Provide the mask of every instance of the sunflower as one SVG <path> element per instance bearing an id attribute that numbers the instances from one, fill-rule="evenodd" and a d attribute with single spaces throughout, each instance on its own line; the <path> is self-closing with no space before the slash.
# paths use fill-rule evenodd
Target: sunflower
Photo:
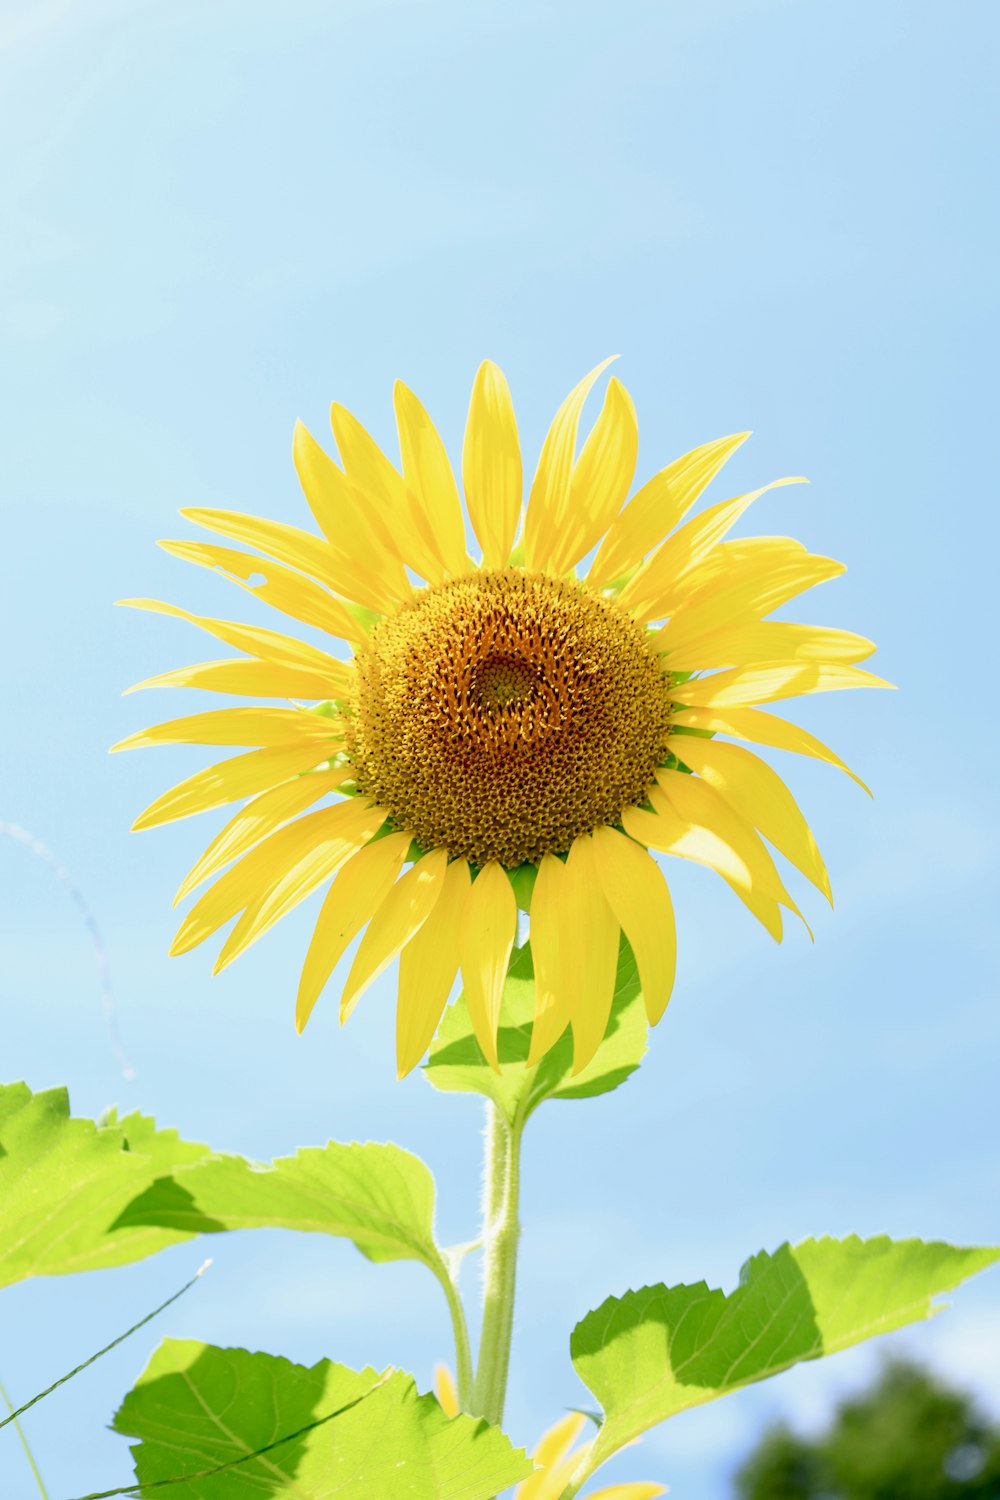
<path id="1" fill-rule="evenodd" d="M 402 463 L 396 468 L 351 413 L 335 403 L 330 414 L 340 465 L 298 424 L 293 461 L 319 533 L 227 510 L 193 508 L 180 513 L 228 542 L 162 541 L 168 553 L 222 573 L 246 592 L 342 647 L 338 657 L 316 641 L 139 599 L 124 603 L 186 619 L 240 654 L 166 673 L 137 686 L 183 686 L 267 702 L 189 715 L 129 737 L 114 748 L 182 743 L 243 748 L 174 787 L 140 814 L 137 829 L 244 802 L 181 882 L 178 901 L 213 880 L 185 916 L 170 951 L 185 953 L 236 918 L 218 956 L 217 973 L 318 887 L 327 887 L 302 970 L 295 1018 L 300 1031 L 349 944 L 363 931 L 341 995 L 342 1022 L 376 977 L 398 956 L 397 1060 L 402 1077 L 426 1052 L 459 972 L 475 1034 L 493 1066 L 502 994 L 521 907 L 528 912 L 537 992 L 531 1063 L 572 1027 L 576 1070 L 588 1063 L 606 1032 L 622 932 L 635 954 L 650 1022 L 662 1017 L 674 982 L 675 928 L 671 897 L 653 850 L 714 868 L 775 939 L 782 938 L 782 909 L 797 913 L 764 839 L 829 897 L 828 876 L 809 826 L 781 778 L 745 744 L 779 747 L 849 769 L 815 737 L 758 705 L 826 690 L 883 684 L 858 666 L 875 648 L 858 634 L 768 618 L 779 606 L 844 569 L 787 537 L 726 538 L 753 501 L 788 478 L 686 516 L 747 433 L 697 447 L 656 474 L 629 499 L 639 443 L 634 405 L 620 381 L 610 378 L 601 412 L 577 453 L 582 406 L 608 360 L 579 383 L 560 407 L 545 439 L 522 517 L 522 459 L 510 391 L 498 367 L 484 362 L 474 382 L 461 459 L 465 504 L 481 557 L 471 560 L 460 494 L 441 438 L 415 394 L 398 382 L 394 394 Z"/>
<path id="2" fill-rule="evenodd" d="M 570 1412 L 543 1433 L 531 1455 L 537 1467 L 534 1473 L 515 1488 L 513 1500 L 559 1500 L 588 1455 L 592 1444 L 586 1443 L 573 1449 L 588 1419 L 582 1413 Z M 631 1481 L 590 1492 L 584 1500 L 654 1500 L 667 1492 L 665 1486 L 652 1481 Z M 460 1409 L 453 1377 L 447 1365 L 439 1364 L 435 1369 L 434 1389 L 439 1404 L 449 1418 L 458 1415 Z"/>

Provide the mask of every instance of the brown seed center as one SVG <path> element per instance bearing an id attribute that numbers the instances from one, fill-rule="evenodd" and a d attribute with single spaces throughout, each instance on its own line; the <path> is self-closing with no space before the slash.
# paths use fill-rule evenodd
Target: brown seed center
<path id="1" fill-rule="evenodd" d="M 410 832 L 424 849 L 440 847 L 479 866 L 495 859 L 509 867 L 567 850 L 575 837 L 602 824 L 616 824 L 624 807 L 643 802 L 656 765 L 665 758 L 670 718 L 669 680 L 645 635 L 625 611 L 584 584 L 511 569 L 477 572 L 424 591 L 377 627 L 356 656 L 355 692 L 346 717 L 347 744 L 360 790 L 388 809 L 394 826 Z"/>

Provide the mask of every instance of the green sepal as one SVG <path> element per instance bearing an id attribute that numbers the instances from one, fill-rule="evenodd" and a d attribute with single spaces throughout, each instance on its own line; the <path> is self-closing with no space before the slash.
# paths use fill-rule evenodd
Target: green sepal
<path id="1" fill-rule="evenodd" d="M 334 1495 L 366 1500 L 486 1500 L 530 1474 L 533 1464 L 497 1429 L 465 1415 L 448 1420 L 434 1396 L 418 1394 L 413 1378 L 400 1372 L 354 1371 L 324 1359 L 309 1368 L 272 1355 L 216 1347 L 189 1340 L 167 1340 L 161 1345 L 114 1418 L 114 1430 L 140 1440 L 132 1447 L 138 1486 L 160 1486 L 176 1500 L 257 1500 L 263 1493 L 277 1500 L 325 1500 Z"/>
<path id="2" fill-rule="evenodd" d="M 535 1004 L 535 988 L 530 943 L 514 952 L 504 992 L 498 1035 L 499 1073 L 489 1065 L 474 1035 L 466 1006 L 461 996 L 446 1012 L 424 1070 L 431 1085 L 443 1091 L 476 1092 L 492 1100 L 509 1120 L 525 1120 L 546 1099 L 574 1099 L 594 1097 L 617 1088 L 635 1071 L 646 1051 L 648 1028 L 634 956 L 622 933 L 615 993 L 605 1038 L 591 1062 L 577 1076 L 572 1074 L 573 1046 L 569 1029 L 535 1067 L 527 1067 Z"/>
<path id="3" fill-rule="evenodd" d="M 343 600 L 344 604 L 350 613 L 368 634 L 373 628 L 380 623 L 383 617 L 380 613 L 372 609 L 348 600 Z"/>
<path id="4" fill-rule="evenodd" d="M 506 872 L 513 889 L 518 908 L 526 913 L 530 912 L 531 899 L 538 872 L 537 864 L 525 863 Z"/>
<path id="5" fill-rule="evenodd" d="M 604 1407 L 605 1418 L 588 1459 L 587 1474 L 643 1432 L 679 1412 L 785 1370 L 796 1363 L 828 1355 L 933 1314 L 932 1298 L 1000 1259 L 1000 1248 L 962 1248 L 943 1243 L 850 1236 L 842 1240 L 823 1238 L 756 1255 L 743 1266 L 737 1288 L 728 1295 L 703 1283 L 671 1287 L 657 1285 L 610 1298 L 578 1324 L 571 1335 L 571 1355 L 576 1372 Z"/>

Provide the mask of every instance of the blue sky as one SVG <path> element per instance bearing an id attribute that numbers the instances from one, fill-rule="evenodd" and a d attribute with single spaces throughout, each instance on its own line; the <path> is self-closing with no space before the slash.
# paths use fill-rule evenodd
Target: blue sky
<path id="1" fill-rule="evenodd" d="M 200 655 L 184 625 L 111 609 L 116 597 L 150 594 L 225 614 L 228 591 L 156 550 L 156 537 L 185 535 L 181 504 L 234 506 L 304 524 L 289 451 L 295 417 L 323 432 L 327 402 L 340 399 L 389 441 L 394 377 L 418 390 L 457 456 L 471 378 L 485 356 L 509 375 L 528 454 L 571 383 L 609 352 L 639 407 L 642 473 L 723 432 L 754 428 L 715 498 L 786 473 L 808 473 L 812 488 L 779 490 L 758 504 L 754 529 L 792 533 L 850 566 L 818 595 L 811 616 L 878 639 L 875 664 L 901 691 L 806 700 L 795 716 L 833 744 L 875 788 L 875 803 L 824 766 L 786 766 L 828 857 L 837 911 L 804 898 L 817 937 L 773 946 L 719 882 L 693 867 L 671 871 L 682 941 L 678 990 L 639 1076 L 607 1100 L 543 1110 L 527 1146 L 524 1253 L 508 1429 L 523 1442 L 581 1396 L 565 1351 L 569 1326 L 607 1294 L 654 1280 L 707 1279 L 731 1287 L 745 1255 L 812 1232 L 915 1233 L 983 1244 L 1000 1239 L 995 1073 L 1000 1030 L 996 962 L 995 494 L 987 477 L 995 400 L 996 228 L 990 98 L 999 13 L 984 3 L 704 0 L 693 3 L 251 3 L 7 2 L 0 10 L 0 352 L 0 615 L 4 704 L 0 818 L 33 831 L 70 867 L 104 931 L 134 1083 L 123 1079 L 104 1029 L 89 937 L 53 874 L 10 839 L 0 842 L 0 983 L 7 1079 L 69 1086 L 77 1113 L 140 1105 L 193 1138 L 265 1158 L 329 1138 L 399 1139 L 439 1172 L 443 1236 L 470 1237 L 477 1189 L 479 1109 L 392 1076 L 390 984 L 378 986 L 342 1034 L 327 1004 L 300 1040 L 292 1028 L 293 986 L 312 911 L 300 911 L 217 981 L 205 952 L 168 961 L 172 890 L 210 833 L 209 822 L 129 835 L 134 812 L 195 762 L 180 751 L 107 759 L 108 743 L 188 702 L 119 697 L 127 684 Z M 417 1267 L 371 1267 L 348 1246 L 264 1233 L 213 1239 L 214 1268 L 158 1329 L 312 1359 L 401 1364 L 425 1382 L 446 1343 L 440 1307 Z M 181 1285 L 205 1252 L 196 1244 L 124 1270 L 9 1289 L 0 1299 L 0 1377 L 23 1399 Z M 609 1477 L 658 1477 L 682 1500 L 724 1500 L 729 1473 L 770 1417 L 820 1422 L 837 1392 L 866 1377 L 876 1354 L 860 1350 L 676 1419 L 619 1460 Z M 105 1425 L 155 1342 L 146 1331 L 32 1414 L 27 1425 L 54 1500 L 127 1482 L 128 1448 Z M 1000 1278 L 994 1272 L 900 1344 L 966 1379 L 1000 1411 Z M 10 1431 L 0 1441 L 0 1487 L 8 1500 L 33 1493 Z"/>

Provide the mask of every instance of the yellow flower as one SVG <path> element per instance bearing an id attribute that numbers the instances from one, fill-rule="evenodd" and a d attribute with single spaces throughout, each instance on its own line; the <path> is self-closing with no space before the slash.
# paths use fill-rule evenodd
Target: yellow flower
<path id="1" fill-rule="evenodd" d="M 747 433 L 705 444 L 657 473 L 629 499 L 639 434 L 627 391 L 612 377 L 599 416 L 577 454 L 580 411 L 604 364 L 590 373 L 561 405 L 544 442 L 522 520 L 522 460 L 510 392 L 498 367 L 485 362 L 475 379 L 461 460 L 466 507 L 482 560 L 470 561 L 460 494 L 441 439 L 418 399 L 401 383 L 394 390 L 402 463 L 397 470 L 344 407 L 331 408 L 340 466 L 298 425 L 294 464 L 320 534 L 226 510 L 190 509 L 181 514 L 237 545 L 169 540 L 166 551 L 222 573 L 248 593 L 351 651 L 350 662 L 300 637 L 137 599 L 127 603 L 188 620 L 241 654 L 167 673 L 139 686 L 181 686 L 286 703 L 198 713 L 131 736 L 115 748 L 178 742 L 244 748 L 157 798 L 135 823 L 141 829 L 247 799 L 182 881 L 178 900 L 213 878 L 181 924 L 171 952 L 186 952 L 236 917 L 215 968 L 224 967 L 316 888 L 327 887 L 302 972 L 295 1018 L 300 1031 L 343 953 L 364 928 L 341 998 L 342 1021 L 383 969 L 398 957 L 397 1058 L 402 1076 L 428 1047 L 459 970 L 479 1044 L 495 1066 L 499 1007 L 521 901 L 530 887 L 530 932 L 537 986 L 533 1063 L 571 1026 L 577 1070 L 591 1058 L 606 1031 L 621 930 L 634 950 L 651 1023 L 663 1015 L 673 984 L 676 933 L 669 891 L 651 849 L 713 867 L 775 938 L 782 938 L 781 907 L 798 912 L 762 839 L 766 839 L 829 897 L 828 877 L 811 831 L 782 779 L 740 741 L 795 751 L 849 769 L 812 735 L 756 705 L 819 691 L 881 683 L 857 666 L 875 647 L 849 632 L 767 619 L 775 609 L 843 568 L 786 537 L 725 539 L 762 489 L 684 517 Z"/>
<path id="2" fill-rule="evenodd" d="M 583 1414 L 572 1412 L 557 1422 L 542 1435 L 532 1454 L 537 1467 L 534 1473 L 514 1490 L 514 1500 L 558 1500 L 588 1455 L 591 1445 L 587 1442 L 574 1450 L 573 1446 L 583 1429 L 587 1419 Z M 666 1487 L 655 1482 L 641 1481 L 621 1483 L 592 1492 L 580 1500 L 652 1500 L 666 1493 Z M 453 1379 L 447 1366 L 441 1364 L 435 1368 L 435 1394 L 446 1415 L 452 1417 L 458 1414 L 459 1407 Z"/>

